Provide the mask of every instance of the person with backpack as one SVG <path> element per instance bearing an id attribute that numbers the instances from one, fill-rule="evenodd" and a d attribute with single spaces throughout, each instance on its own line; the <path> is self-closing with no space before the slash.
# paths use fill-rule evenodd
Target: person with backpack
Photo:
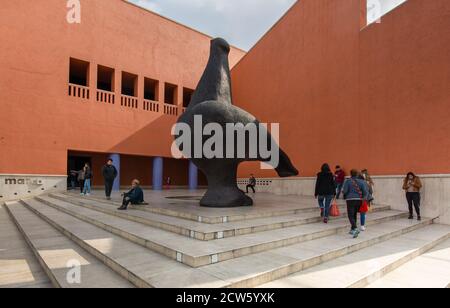
<path id="1" fill-rule="evenodd" d="M 367 192 L 367 196 L 362 200 L 362 204 L 359 210 L 360 216 L 360 231 L 366 231 L 366 222 L 367 214 L 370 210 L 371 202 L 373 199 L 369 182 L 365 176 L 364 177 L 364 173 L 362 173 L 357 177 L 361 180 L 362 180 L 366 188 Z"/>
<path id="2" fill-rule="evenodd" d="M 354 169 L 351 172 L 351 178 L 346 180 L 343 187 L 343 191 L 344 197 L 347 203 L 347 210 L 349 221 L 351 225 L 350 233 L 354 239 L 358 237 L 360 232 L 357 226 L 357 215 L 359 211 L 363 201 L 367 198 L 368 192 L 366 185 L 364 181 L 358 178 L 359 174 L 358 170 Z"/>
<path id="3" fill-rule="evenodd" d="M 323 217 L 323 222 L 326 223 L 329 221 L 330 209 L 331 204 L 336 195 L 336 185 L 333 174 L 328 164 L 323 164 L 321 168 L 321 172 L 318 173 L 315 188 L 315 196 L 318 200 L 321 213 L 321 217 Z"/>

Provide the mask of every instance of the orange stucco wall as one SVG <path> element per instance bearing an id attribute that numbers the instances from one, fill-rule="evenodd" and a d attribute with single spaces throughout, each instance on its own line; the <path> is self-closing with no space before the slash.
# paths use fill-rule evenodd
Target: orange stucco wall
<path id="1" fill-rule="evenodd" d="M 234 102 L 251 112 L 264 122 L 277 122 L 281 124 L 281 145 L 291 157 L 303 176 L 313 176 L 323 162 L 343 165 L 346 169 L 367 167 L 375 174 L 397 174 L 412 170 L 421 173 L 450 173 L 450 139 L 447 132 L 450 121 L 450 3 L 446 0 L 410 0 L 382 18 L 382 23 L 364 27 L 364 0 L 301 0 L 295 5 L 247 55 L 238 49 L 233 49 L 230 57 L 232 66 L 239 62 L 232 71 Z M 179 86 L 178 103 L 181 104 L 182 87 L 195 88 L 209 55 L 209 37 L 120 0 L 82 0 L 81 24 L 68 24 L 66 2 L 58 0 L 35 1 L 18 0 L 3 2 L 0 11 L 0 40 L 2 47 L 0 54 L 0 173 L 66 174 L 68 151 L 123 154 L 122 167 L 122 182 L 125 186 L 131 178 L 140 177 L 145 185 L 151 183 L 151 156 L 170 157 L 170 129 L 177 117 L 142 110 L 143 85 L 144 77 L 160 80 L 159 97 L 163 100 L 164 81 Z M 120 78 L 122 70 L 139 75 L 138 88 L 139 110 L 95 102 L 97 64 L 115 68 L 116 103 L 120 101 Z M 70 57 L 90 62 L 90 82 L 91 98 L 87 100 L 67 96 Z M 186 162 L 166 164 L 165 177 L 169 172 L 176 182 L 186 183 Z M 260 165 L 249 163 L 241 165 L 240 176 L 247 177 L 251 171 L 259 176 L 274 176 L 273 171 L 258 171 Z M 107 154 L 92 154 L 93 166 L 102 166 Z M 184 171 L 175 176 L 180 167 Z M 94 173 L 96 180 L 102 176 Z"/>
<path id="2" fill-rule="evenodd" d="M 450 139 L 447 132 L 450 122 L 450 3 L 446 0 L 410 0 L 382 18 L 381 24 L 373 24 L 360 30 L 363 25 L 360 16 L 362 0 L 304 0 L 298 2 L 284 18 L 245 56 L 232 72 L 235 100 L 236 104 L 250 111 L 263 121 L 278 122 L 281 126 L 281 145 L 291 157 L 303 176 L 313 176 L 323 163 L 340 164 L 347 168 L 369 168 L 373 174 L 402 174 L 411 170 L 420 173 L 450 173 Z M 274 171 L 259 171 L 259 165 L 247 162 L 240 167 L 240 177 L 246 177 L 251 171 L 262 177 L 274 176 Z"/>
<path id="3" fill-rule="evenodd" d="M 0 173 L 53 174 L 66 174 L 68 150 L 91 152 L 116 153 L 133 155 L 170 157 L 170 130 L 177 117 L 159 113 L 142 110 L 144 76 L 160 81 L 160 100 L 163 96 L 164 82 L 177 85 L 179 89 L 178 98 L 181 105 L 182 87 L 195 88 L 209 55 L 209 37 L 130 4 L 121 0 L 81 0 L 81 24 L 69 24 L 66 19 L 67 12 L 66 1 L 56 0 L 36 1 L 18 0 L 2 2 L 0 12 L 0 41 L 2 48 L 0 55 Z M 70 57 L 90 62 L 90 100 L 68 97 L 69 61 Z M 95 102 L 97 64 L 115 68 L 116 105 Z M 134 110 L 120 106 L 120 83 L 122 70 L 139 76 L 138 87 L 139 109 Z M 231 55 L 231 65 L 235 64 L 245 52 L 233 48 Z"/>
<path id="4" fill-rule="evenodd" d="M 302 176 L 313 174 L 321 163 L 334 157 L 345 157 L 349 152 L 358 150 L 360 143 L 356 137 L 358 128 L 351 129 L 345 133 L 346 139 L 340 138 L 340 131 L 354 117 L 353 110 L 357 106 L 358 84 L 358 38 L 360 21 L 359 0 L 336 1 L 332 0 L 304 0 L 296 3 L 286 15 L 241 61 L 232 71 L 234 98 L 234 103 L 253 113 L 257 118 L 264 122 L 280 123 L 280 142 L 283 149 L 289 154 Z M 259 171 L 259 164 L 247 163 L 241 165 L 240 176 L 247 177 L 251 171 L 260 176 L 272 176 L 276 174 L 271 171 Z"/>

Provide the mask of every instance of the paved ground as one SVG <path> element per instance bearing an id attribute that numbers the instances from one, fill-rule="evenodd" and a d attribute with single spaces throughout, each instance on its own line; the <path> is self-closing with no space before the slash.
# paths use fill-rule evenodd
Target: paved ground
<path id="1" fill-rule="evenodd" d="M 52 287 L 46 275 L 43 271 L 17 228 L 12 221 L 4 207 L 0 204 L 0 288 L 18 288 L 22 287 L 31 288 L 45 288 Z"/>
<path id="2" fill-rule="evenodd" d="M 175 287 L 192 288 L 215 287 L 331 287 L 430 286 L 443 287 L 448 286 L 450 226 L 432 224 L 432 220 L 424 217 L 422 222 L 407 219 L 407 213 L 392 210 L 386 205 L 376 205 L 368 217 L 368 229 L 355 240 L 348 233 L 348 224 L 343 200 L 338 201 L 343 214 L 324 225 L 320 218 L 317 202 L 313 197 L 285 196 L 263 193 L 252 195 L 256 204 L 252 207 L 220 209 L 199 207 L 199 201 L 204 192 L 184 190 L 145 191 L 145 198 L 149 205 L 132 207 L 126 212 L 116 211 L 121 202 L 120 192 L 113 193 L 113 201 L 107 201 L 102 190 L 96 190 L 89 196 L 82 196 L 76 191 L 26 199 L 21 202 L 9 202 L 0 208 L 0 287 L 50 287 L 50 283 L 33 255 L 32 250 L 43 260 L 44 267 L 61 287 L 76 287 L 65 282 L 67 259 L 77 256 L 83 256 L 83 284 L 77 287 L 103 286 L 122 287 Z M 22 231 L 22 235 L 8 214 L 7 207 Z M 33 243 L 32 248 L 27 245 L 24 238 Z"/>
<path id="3" fill-rule="evenodd" d="M 189 190 L 178 189 L 176 190 L 168 190 L 160 191 L 144 190 L 144 200 L 154 207 L 165 207 L 196 214 L 202 216 L 228 216 L 244 214 L 252 214 L 272 211 L 277 210 L 289 210 L 303 208 L 310 208 L 316 206 L 318 207 L 317 202 L 313 197 L 297 196 L 283 196 L 267 193 L 248 194 L 254 201 L 254 206 L 250 207 L 226 208 L 227 209 L 215 208 L 205 208 L 199 206 L 199 201 L 205 192 L 205 190 L 197 190 L 193 191 Z M 103 190 L 93 190 L 90 197 L 106 200 Z M 118 203 L 122 202 L 121 192 L 113 192 L 112 196 L 112 201 Z M 78 191 L 68 191 L 75 196 L 80 196 Z M 344 200 L 339 200 L 340 205 L 344 204 Z"/>

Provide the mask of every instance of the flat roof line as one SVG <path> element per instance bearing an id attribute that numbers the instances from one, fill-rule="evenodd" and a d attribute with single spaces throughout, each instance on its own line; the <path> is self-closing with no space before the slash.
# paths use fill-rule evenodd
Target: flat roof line
<path id="1" fill-rule="evenodd" d="M 246 53 L 234 66 L 233 69 L 237 67 L 240 63 L 242 61 L 247 57 L 247 55 L 261 43 L 263 39 L 271 33 L 277 25 L 281 23 L 293 9 L 298 3 L 299 5 L 300 0 L 296 0 L 288 10 L 281 16 L 279 20 L 272 25 L 261 37 Z"/>
<path id="2" fill-rule="evenodd" d="M 123 2 L 132 6 L 136 8 L 152 14 L 156 16 L 166 20 L 184 28 L 193 32 L 195 32 L 210 39 L 213 39 L 214 37 L 198 30 L 181 23 L 172 19 L 155 12 L 144 7 L 138 5 L 127 0 L 120 0 Z M 246 51 L 241 48 L 231 45 L 231 47 L 242 52 L 247 53 L 247 51 Z"/>

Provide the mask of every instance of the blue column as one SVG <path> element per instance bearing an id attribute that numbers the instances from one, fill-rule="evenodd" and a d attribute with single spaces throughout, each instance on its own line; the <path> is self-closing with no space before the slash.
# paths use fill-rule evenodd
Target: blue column
<path id="1" fill-rule="evenodd" d="M 108 157 L 113 160 L 113 164 L 117 170 L 118 174 L 116 178 L 115 179 L 113 187 L 113 191 L 119 191 L 120 189 L 120 177 L 121 163 L 121 159 L 120 154 L 112 154 Z"/>
<path id="2" fill-rule="evenodd" d="M 190 190 L 194 190 L 198 189 L 198 169 L 192 161 L 189 161 L 189 188 Z"/>
<path id="3" fill-rule="evenodd" d="M 153 190 L 163 190 L 163 162 L 164 162 L 162 157 L 155 157 L 153 160 Z"/>

